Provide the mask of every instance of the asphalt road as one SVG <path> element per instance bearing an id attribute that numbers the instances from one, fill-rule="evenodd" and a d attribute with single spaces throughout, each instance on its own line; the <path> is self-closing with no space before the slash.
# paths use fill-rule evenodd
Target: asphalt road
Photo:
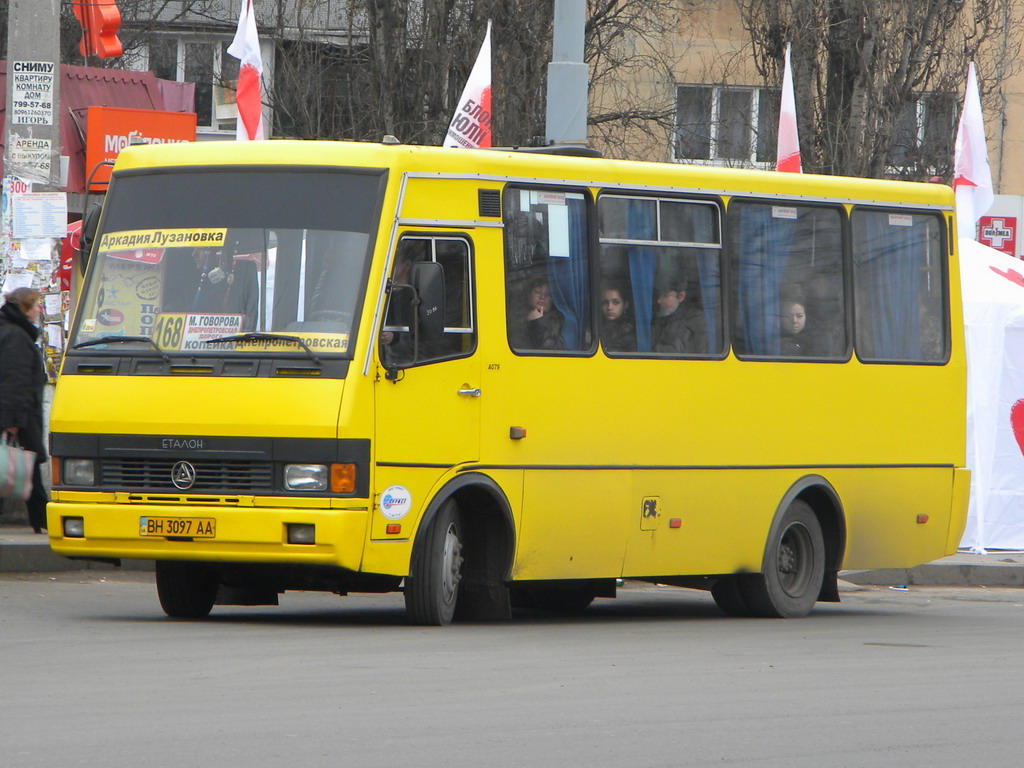
<path id="1" fill-rule="evenodd" d="M 705 594 L 658 587 L 628 589 L 573 619 L 524 614 L 511 624 L 422 628 L 405 626 L 401 597 L 286 594 L 279 608 L 218 607 L 206 622 L 172 622 L 159 611 L 150 574 L 68 574 L 0 578 L 0 762 L 4 768 L 242 766 L 429 766 L 502 768 L 506 766 L 631 766 L 911 767 L 1017 766 L 1024 741 L 1024 591 L 1017 589 L 866 589 L 844 593 L 843 604 L 821 606 L 806 620 L 782 621 L 724 618 Z"/>

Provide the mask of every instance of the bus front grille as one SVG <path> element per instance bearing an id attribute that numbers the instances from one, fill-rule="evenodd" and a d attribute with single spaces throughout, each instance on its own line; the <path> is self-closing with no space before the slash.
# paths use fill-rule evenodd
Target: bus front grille
<path id="1" fill-rule="evenodd" d="M 172 492 L 180 490 L 198 491 L 202 490 L 235 492 L 254 491 L 268 491 L 273 489 L 273 466 L 271 462 L 254 462 L 241 460 L 207 461 L 192 461 L 188 462 L 194 469 L 195 480 L 187 489 L 176 487 L 172 481 L 174 469 L 178 462 L 169 460 L 115 458 L 102 461 L 101 483 L 103 487 L 115 489 L 166 489 Z"/>

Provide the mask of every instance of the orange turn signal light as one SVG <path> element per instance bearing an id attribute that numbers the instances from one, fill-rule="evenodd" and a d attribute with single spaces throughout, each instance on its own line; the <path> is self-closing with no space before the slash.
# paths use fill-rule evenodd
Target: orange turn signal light
<path id="1" fill-rule="evenodd" d="M 929 518 L 929 514 L 918 514 L 916 520 L 917 524 L 924 524 L 928 522 Z"/>
<path id="2" fill-rule="evenodd" d="M 331 464 L 330 471 L 330 481 L 332 493 L 354 493 L 356 486 L 356 464 Z"/>
<path id="3" fill-rule="evenodd" d="M 386 534 L 399 534 L 401 531 L 401 524 L 395 523 L 391 523 L 386 525 Z"/>

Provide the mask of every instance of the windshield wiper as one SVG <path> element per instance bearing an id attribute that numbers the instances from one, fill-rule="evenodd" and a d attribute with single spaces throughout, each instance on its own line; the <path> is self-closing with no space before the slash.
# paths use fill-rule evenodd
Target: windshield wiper
<path id="1" fill-rule="evenodd" d="M 322 362 L 309 346 L 299 337 L 284 334 L 261 332 L 248 332 L 239 334 L 225 336 L 212 339 L 204 340 L 203 343 L 207 344 L 240 341 L 281 340 L 297 344 L 303 349 L 316 364 L 322 365 Z"/>
<path id="2" fill-rule="evenodd" d="M 141 336 L 106 335 L 73 345 L 73 349 L 77 349 L 112 343 L 123 343 L 138 342 L 150 344 L 159 354 L 165 362 L 169 362 L 170 358 L 166 353 L 151 337 Z"/>

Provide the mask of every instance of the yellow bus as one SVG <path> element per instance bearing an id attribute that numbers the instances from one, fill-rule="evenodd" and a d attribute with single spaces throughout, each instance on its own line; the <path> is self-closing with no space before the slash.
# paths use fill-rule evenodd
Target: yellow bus
<path id="1" fill-rule="evenodd" d="M 274 141 L 132 147 L 120 153 L 99 222 L 86 228 L 91 254 L 52 410 L 53 498 L 48 513 L 51 546 L 61 555 L 104 560 L 153 559 L 159 603 L 173 617 L 205 617 L 215 604 L 274 604 L 286 590 L 402 592 L 410 621 L 425 624 L 508 618 L 514 609 L 578 611 L 630 579 L 709 590 L 725 614 L 796 618 L 821 601 L 837 601 L 839 570 L 909 566 L 954 553 L 964 527 L 969 474 L 965 467 L 965 370 L 952 193 L 946 186 L 622 161 L 541 151 L 463 150 L 367 143 Z"/>

